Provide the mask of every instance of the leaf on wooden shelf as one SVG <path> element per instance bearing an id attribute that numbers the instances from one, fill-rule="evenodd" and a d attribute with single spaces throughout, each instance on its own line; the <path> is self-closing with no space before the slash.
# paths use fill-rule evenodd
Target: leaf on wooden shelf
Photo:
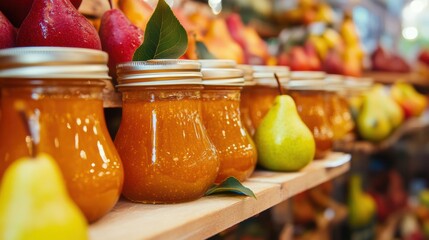
<path id="1" fill-rule="evenodd" d="M 255 198 L 256 200 L 256 197 L 252 190 L 242 185 L 237 179 L 233 177 L 229 177 L 220 184 L 217 184 L 213 185 L 210 189 L 209 188 L 205 194 L 206 196 L 216 194 L 227 194 L 227 193 L 231 194 L 244 195 Z"/>

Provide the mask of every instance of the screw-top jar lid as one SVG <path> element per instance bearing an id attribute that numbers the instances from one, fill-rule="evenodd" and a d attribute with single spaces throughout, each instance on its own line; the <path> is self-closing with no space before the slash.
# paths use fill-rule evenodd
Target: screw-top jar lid
<path id="1" fill-rule="evenodd" d="M 201 64 L 202 79 L 203 85 L 210 86 L 243 86 L 244 84 L 243 71 L 236 68 L 237 65 L 235 61 L 231 60 L 221 59 L 210 59 L 206 60 L 198 60 Z"/>
<path id="2" fill-rule="evenodd" d="M 18 48 L 11 48 L 0 50 L 0 78 L 15 78 L 32 79 L 36 78 L 41 79 L 111 79 L 108 75 L 108 69 L 107 65 L 108 57 L 107 53 L 97 50 L 81 48 L 59 47 L 20 47 Z"/>
<path id="3" fill-rule="evenodd" d="M 153 59 L 155 60 L 141 61 L 133 61 L 120 64 L 117 67 L 118 83 L 119 83 L 117 87 L 149 86 L 170 85 L 198 85 L 202 84 L 201 64 L 196 61 L 190 60 L 164 59 Z"/>
<path id="4" fill-rule="evenodd" d="M 289 81 L 286 86 L 287 89 L 294 90 L 319 90 L 321 91 L 326 90 L 327 84 L 328 83 L 323 80 L 297 80 L 293 81 Z"/>
<path id="5" fill-rule="evenodd" d="M 292 71 L 291 73 L 290 80 L 287 84 L 287 88 L 293 90 L 326 90 L 327 85 L 327 81 L 324 81 L 326 76 L 325 72 L 317 71 Z"/>
<path id="6" fill-rule="evenodd" d="M 291 81 L 298 80 L 320 80 L 325 78 L 326 77 L 326 73 L 321 71 L 293 71 L 290 73 L 290 77 Z"/>
<path id="7" fill-rule="evenodd" d="M 202 73 L 203 85 L 210 86 L 243 86 L 244 84 L 243 71 L 239 69 L 233 68 L 221 68 L 223 69 L 215 68 L 202 68 L 201 71 Z"/>
<path id="8" fill-rule="evenodd" d="M 243 71 L 244 79 L 245 81 L 244 86 L 252 86 L 256 85 L 256 82 L 253 77 L 253 69 L 251 65 L 247 65 L 241 64 L 242 65 L 237 65 L 237 68 L 242 70 Z"/>
<path id="9" fill-rule="evenodd" d="M 373 79 L 369 78 L 362 78 L 350 77 L 346 77 L 346 78 L 344 81 L 344 88 L 349 91 L 351 92 L 355 92 L 357 93 L 368 90 L 372 87 L 373 83 Z"/>
<path id="10" fill-rule="evenodd" d="M 279 79 L 281 84 L 286 84 L 288 81 L 290 76 L 290 72 L 288 67 L 284 66 L 268 66 L 258 65 L 254 65 L 252 66 L 253 72 L 253 78 L 257 85 L 271 86 L 273 87 L 277 86 L 277 82 L 274 76 L 275 73 L 277 75 Z"/>
<path id="11" fill-rule="evenodd" d="M 237 65 L 235 61 L 234 60 L 222 59 L 203 59 L 197 61 L 201 64 L 201 68 L 235 68 Z"/>
<path id="12" fill-rule="evenodd" d="M 327 83 L 326 89 L 327 91 L 338 92 L 344 90 L 344 76 L 335 74 L 327 74 L 325 79 L 326 85 Z"/>

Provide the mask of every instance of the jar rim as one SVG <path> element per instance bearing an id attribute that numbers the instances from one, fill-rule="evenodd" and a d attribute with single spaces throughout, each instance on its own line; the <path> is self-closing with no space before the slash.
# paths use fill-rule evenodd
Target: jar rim
<path id="1" fill-rule="evenodd" d="M 133 61 L 122 63 L 117 66 L 118 83 L 117 87 L 120 88 L 127 86 L 128 87 L 149 86 L 168 85 L 187 85 L 202 84 L 201 64 L 194 60 L 170 59 L 153 59 L 155 60 L 141 61 Z"/>
<path id="2" fill-rule="evenodd" d="M 233 68 L 203 68 L 201 69 L 202 75 L 202 84 L 204 85 L 227 86 L 243 86 L 244 84 L 243 72 L 241 69 Z"/>
<path id="3" fill-rule="evenodd" d="M 289 79 L 290 75 L 290 71 L 288 67 L 284 66 L 276 66 L 256 65 L 252 65 L 253 74 L 253 78 L 256 84 L 257 85 L 261 85 L 273 87 L 277 86 L 277 83 L 275 79 L 276 74 L 279 79 L 281 84 L 286 84 Z"/>
<path id="4" fill-rule="evenodd" d="M 322 71 L 292 71 L 290 75 L 291 80 L 314 80 L 325 79 L 326 77 L 326 73 Z"/>
<path id="5" fill-rule="evenodd" d="M 14 78 L 12 79 L 20 78 L 35 79 L 33 78 L 54 80 L 61 79 L 77 79 L 81 78 L 88 79 L 111 79 L 108 75 L 108 71 L 107 62 L 108 58 L 107 53 L 99 50 L 91 49 L 68 47 L 19 47 L 0 50 L 0 78 L 7 79 Z"/>
<path id="6" fill-rule="evenodd" d="M 236 61 L 227 59 L 201 59 L 197 61 L 201 64 L 201 68 L 233 68 L 237 67 L 237 65 Z"/>

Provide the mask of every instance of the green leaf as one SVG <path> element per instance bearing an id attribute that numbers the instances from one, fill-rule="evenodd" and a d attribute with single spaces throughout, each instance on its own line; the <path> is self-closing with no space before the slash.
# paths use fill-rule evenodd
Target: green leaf
<path id="1" fill-rule="evenodd" d="M 208 49 L 204 43 L 200 41 L 196 41 L 196 52 L 199 60 L 200 59 L 216 59 L 216 58 Z"/>
<path id="2" fill-rule="evenodd" d="M 209 188 L 205 194 L 206 196 L 215 194 L 228 193 L 236 194 L 240 195 L 244 195 L 252 197 L 256 199 L 256 197 L 252 190 L 242 185 L 237 179 L 233 177 L 229 177 L 219 185 L 213 185 L 210 189 Z"/>
<path id="3" fill-rule="evenodd" d="M 187 51 L 188 41 L 187 32 L 180 23 L 167 3 L 163 0 L 159 0 L 155 10 L 148 22 L 146 27 L 143 44 L 134 52 L 133 61 L 144 61 L 152 59 L 173 59 L 181 57 Z"/>

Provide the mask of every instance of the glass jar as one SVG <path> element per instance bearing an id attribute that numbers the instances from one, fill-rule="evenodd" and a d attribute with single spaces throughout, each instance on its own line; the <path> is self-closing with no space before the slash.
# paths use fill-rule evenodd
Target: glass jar
<path id="1" fill-rule="evenodd" d="M 206 68 L 203 62 L 202 69 L 204 90 L 202 94 L 203 104 L 202 103 L 203 123 L 207 130 L 209 136 L 216 148 L 220 163 L 220 167 L 216 182 L 219 183 L 230 177 L 235 177 L 240 181 L 244 181 L 253 173 L 257 160 L 257 155 L 256 148 L 253 141 L 241 122 L 240 115 L 240 91 L 244 83 L 243 72 L 242 70 L 230 68 Z M 222 60 L 211 60 L 214 62 L 218 62 L 222 63 Z"/>
<path id="2" fill-rule="evenodd" d="M 58 164 L 66 183 L 68 191 L 71 197 L 85 215 L 89 222 L 93 222 L 108 212 L 116 203 L 120 195 L 123 179 L 123 170 L 119 156 L 107 131 L 103 111 L 102 91 L 104 86 L 103 79 L 108 79 L 107 54 L 101 51 L 74 48 L 40 47 L 0 50 L 0 62 L 10 64 L 0 65 L 0 74 L 2 98 L 1 104 L 3 115 L 0 121 L 0 177 L 6 169 L 15 159 L 30 155 L 26 139 L 28 134 L 15 107 L 17 103 L 22 105 L 38 129 L 36 143 L 38 147 L 38 152 L 43 152 L 52 156 Z"/>
<path id="3" fill-rule="evenodd" d="M 115 144 L 123 162 L 125 175 L 123 190 L 123 195 L 131 201 L 146 203 L 173 203 L 189 201 L 202 197 L 206 191 L 215 181 L 219 168 L 219 160 L 216 153 L 216 149 L 210 140 L 201 119 L 201 98 L 200 91 L 202 91 L 200 66 L 198 62 L 187 60 L 152 60 L 144 62 L 130 62 L 118 65 L 118 86 L 122 94 L 123 107 L 122 120 L 115 140 Z"/>
<path id="4" fill-rule="evenodd" d="M 333 140 L 338 140 L 343 138 L 354 129 L 354 123 L 350 112 L 348 106 L 347 102 L 344 95 L 344 90 L 343 77 L 340 75 L 328 75 L 325 80 L 327 83 L 327 89 L 326 93 L 327 99 L 327 112 L 330 124 L 335 127 L 332 128 L 333 132 Z"/>
<path id="5" fill-rule="evenodd" d="M 248 133 L 252 136 L 254 135 L 256 130 L 254 124 L 253 126 L 252 120 L 250 114 L 250 106 L 249 104 L 251 101 L 252 94 L 251 96 L 253 85 L 254 87 L 256 83 L 253 79 L 253 70 L 251 66 L 249 65 L 239 65 L 236 67 L 242 70 L 243 70 L 244 78 L 244 86 L 241 92 L 240 101 L 240 118 L 243 125 L 246 129 Z"/>
<path id="6" fill-rule="evenodd" d="M 251 120 L 253 125 L 255 129 L 258 127 L 262 120 L 273 104 L 275 98 L 279 95 L 278 86 L 273 74 L 277 74 L 282 85 L 285 86 L 289 78 L 289 68 L 282 66 L 252 66 L 253 70 L 253 78 L 257 85 L 249 87 L 249 102 L 247 103 L 249 110 Z"/>
<path id="7" fill-rule="evenodd" d="M 316 145 L 316 150 L 315 159 L 322 159 L 331 151 L 333 143 L 333 134 L 332 127 L 329 121 L 329 117 L 327 111 L 327 100 L 325 88 L 325 84 L 323 80 L 298 80 L 292 78 L 287 85 L 288 92 L 292 97 L 296 103 L 298 112 L 301 118 L 307 126 L 312 131 Z"/>

